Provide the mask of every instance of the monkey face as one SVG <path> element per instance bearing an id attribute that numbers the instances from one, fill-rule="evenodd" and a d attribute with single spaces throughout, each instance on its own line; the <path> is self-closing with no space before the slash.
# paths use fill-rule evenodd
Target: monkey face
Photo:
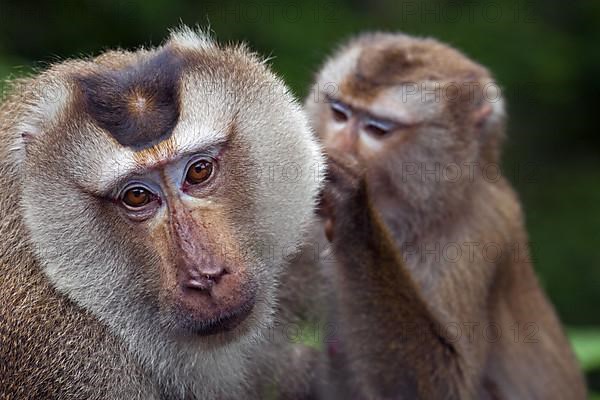
<path id="1" fill-rule="evenodd" d="M 399 34 L 368 34 L 351 41 L 330 58 L 318 75 L 312 94 L 306 101 L 306 106 L 316 131 L 328 152 L 342 153 L 361 162 L 371 187 L 378 193 L 377 200 L 390 203 L 383 209 L 392 209 L 398 215 L 398 204 L 412 213 L 424 211 L 431 215 L 451 205 L 452 199 L 459 199 L 464 196 L 476 166 L 495 160 L 487 155 L 494 152 L 498 146 L 498 130 L 494 131 L 494 122 L 502 113 L 502 101 L 493 104 L 485 100 L 483 90 L 491 80 L 487 71 L 458 52 L 433 40 L 413 38 Z"/>
<path id="2" fill-rule="evenodd" d="M 156 253 L 154 261 L 149 262 L 149 271 L 141 271 L 156 282 L 149 288 L 156 293 L 159 311 L 177 335 L 195 334 L 206 335 L 233 330 L 251 314 L 256 300 L 260 281 L 254 270 L 259 266 L 266 268 L 261 249 L 255 245 L 251 247 L 242 239 L 245 234 L 237 229 L 239 225 L 234 216 L 245 200 L 249 204 L 255 196 L 250 188 L 235 187 L 227 169 L 237 169 L 238 160 L 229 153 L 235 139 L 230 136 L 231 142 L 215 144 L 140 173 L 135 173 L 118 181 L 108 197 L 111 201 L 110 212 L 114 212 L 130 230 L 127 235 L 141 242 L 139 247 L 146 247 Z M 231 193 L 245 192 L 244 200 L 230 199 Z M 243 166 L 250 166 L 252 161 L 246 161 Z"/>
<path id="3" fill-rule="evenodd" d="M 281 83 L 256 57 L 242 48 L 221 48 L 207 39 L 182 35 L 157 50 L 103 55 L 94 61 L 61 65 L 45 75 L 59 89 L 51 104 L 41 100 L 31 112 L 39 113 L 43 126 L 31 124 L 32 135 L 27 132 L 22 163 L 24 177 L 22 202 L 33 248 L 53 286 L 109 325 L 116 332 L 134 332 L 138 337 L 156 335 L 165 340 L 195 341 L 206 346 L 250 337 L 268 325 L 275 304 L 276 288 L 284 258 L 295 248 L 311 215 L 320 181 L 311 171 L 321 160 L 320 151 L 296 102 Z M 292 166 L 295 174 L 282 174 Z"/>

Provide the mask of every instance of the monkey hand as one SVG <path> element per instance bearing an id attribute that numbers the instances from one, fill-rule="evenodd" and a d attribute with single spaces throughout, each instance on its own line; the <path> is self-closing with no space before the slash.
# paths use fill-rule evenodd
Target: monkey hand
<path id="1" fill-rule="evenodd" d="M 352 235 L 357 229 L 362 231 L 369 226 L 369 210 L 367 188 L 364 171 L 356 159 L 334 152 L 330 152 L 328 162 L 328 168 L 326 184 L 321 196 L 319 213 L 324 219 L 326 236 L 329 241 L 333 242 Z"/>

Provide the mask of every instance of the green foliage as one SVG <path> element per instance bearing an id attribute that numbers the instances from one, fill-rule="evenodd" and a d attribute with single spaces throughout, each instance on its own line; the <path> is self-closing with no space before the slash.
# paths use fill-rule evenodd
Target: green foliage
<path id="1" fill-rule="evenodd" d="M 571 329 L 569 332 L 569 336 L 573 345 L 574 350 L 584 370 L 589 371 L 600 369 L 600 329 L 583 329 Z"/>
<path id="2" fill-rule="evenodd" d="M 588 383 L 590 386 L 590 400 L 600 400 L 600 329 L 586 329 L 580 328 L 578 329 L 570 329 L 569 334 L 573 347 L 583 369 L 587 373 Z"/>
<path id="3" fill-rule="evenodd" d="M 556 166 L 536 164 L 528 175 L 513 179 L 524 201 L 535 267 L 543 283 L 561 316 L 570 323 L 585 324 L 600 324 L 600 315 L 597 311 L 599 302 L 600 274 L 600 253 L 598 249 L 600 218 L 600 185 L 593 182 L 600 182 L 600 167 L 593 162 L 570 163 Z"/>

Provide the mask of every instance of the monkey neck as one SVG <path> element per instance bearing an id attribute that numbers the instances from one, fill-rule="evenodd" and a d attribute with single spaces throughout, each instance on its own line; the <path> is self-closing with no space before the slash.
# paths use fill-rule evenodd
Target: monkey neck
<path id="1" fill-rule="evenodd" d="M 456 230 L 468 225 L 462 222 L 471 220 L 474 216 L 483 214 L 482 209 L 489 208 L 491 204 L 498 204 L 497 197 L 511 191 L 504 179 L 497 182 L 489 182 L 482 179 L 476 179 L 458 190 L 441 194 L 435 194 L 425 201 L 414 201 L 411 193 L 404 193 L 403 188 L 395 188 L 396 192 L 390 199 L 396 198 L 379 207 L 383 218 L 400 246 L 432 241 L 437 241 L 447 238 L 452 238 L 464 233 Z"/>

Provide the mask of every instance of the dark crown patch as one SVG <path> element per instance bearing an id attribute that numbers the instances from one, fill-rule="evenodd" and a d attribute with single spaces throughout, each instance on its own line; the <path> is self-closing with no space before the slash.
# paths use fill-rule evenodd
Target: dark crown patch
<path id="1" fill-rule="evenodd" d="M 83 96 L 84 105 L 87 111 L 99 126 L 109 132 L 121 145 L 139 149 L 147 148 L 170 137 L 174 128 L 178 121 L 180 112 L 179 99 L 179 82 L 184 62 L 183 57 L 168 47 L 140 63 L 116 70 L 108 70 L 83 76 L 78 79 Z"/>

